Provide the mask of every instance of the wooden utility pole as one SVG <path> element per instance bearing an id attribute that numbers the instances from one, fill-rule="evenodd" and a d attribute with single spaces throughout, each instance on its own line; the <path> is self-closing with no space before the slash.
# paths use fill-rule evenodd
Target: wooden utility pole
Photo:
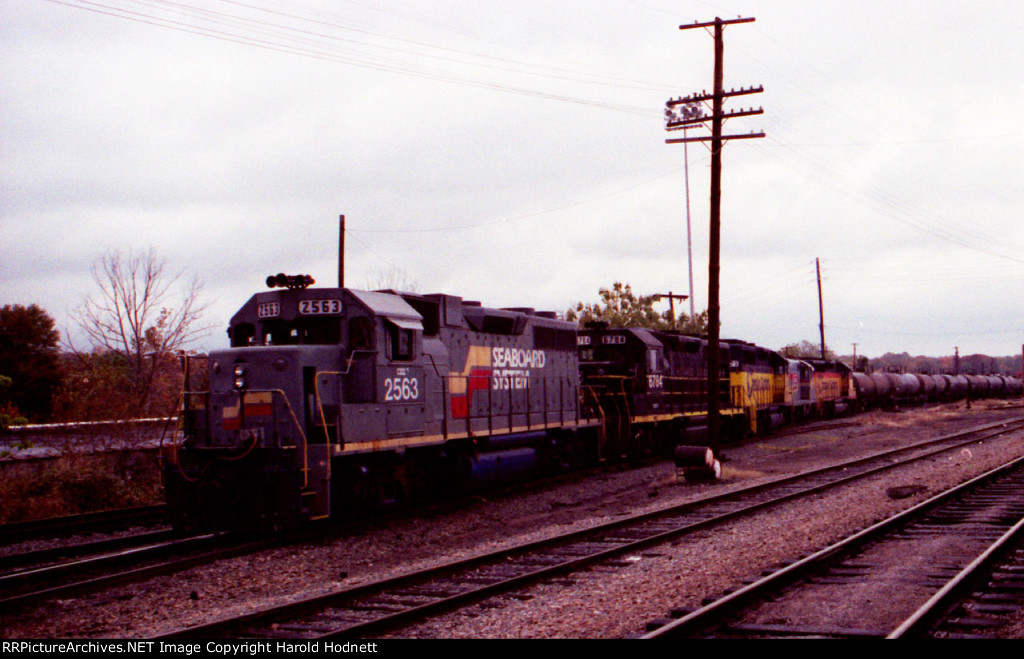
<path id="1" fill-rule="evenodd" d="M 666 107 L 666 131 L 679 130 L 697 124 L 710 125 L 711 136 L 666 139 L 666 143 L 711 142 L 711 168 L 708 321 L 707 380 L 708 432 L 709 444 L 715 454 L 719 454 L 720 438 L 720 407 L 719 403 L 720 385 L 720 318 L 719 295 L 720 263 L 721 155 L 723 142 L 727 140 L 764 137 L 764 132 L 739 135 L 722 135 L 722 127 L 725 119 L 764 113 L 762 108 L 724 112 L 723 107 L 725 98 L 762 92 L 764 87 L 725 91 L 723 85 L 724 26 L 733 24 L 754 22 L 755 18 L 739 18 L 728 20 L 717 18 L 713 21 L 680 26 L 680 30 L 714 27 L 714 89 L 710 95 L 705 92 L 667 101 Z M 712 115 L 708 117 L 700 104 L 712 103 Z"/>
<path id="2" fill-rule="evenodd" d="M 820 262 L 819 258 L 816 258 L 816 264 L 817 280 L 819 303 L 819 317 L 820 345 L 821 359 L 825 359 L 825 353 L 826 349 L 825 342 L 824 324 L 823 317 L 823 302 L 821 278 L 820 267 Z"/>
<path id="3" fill-rule="evenodd" d="M 684 301 L 690 297 L 686 295 L 676 294 L 670 291 L 668 294 L 653 294 L 651 298 L 655 301 L 659 301 L 663 298 L 668 298 L 670 306 L 670 312 L 671 320 L 674 327 L 676 318 L 674 310 L 674 300 L 679 299 L 677 300 Z M 691 314 L 691 323 L 693 319 Z"/>
<path id="4" fill-rule="evenodd" d="M 345 284 L 344 279 L 345 242 L 345 215 L 340 215 L 339 240 L 339 251 L 338 274 L 338 287 L 343 289 Z"/>

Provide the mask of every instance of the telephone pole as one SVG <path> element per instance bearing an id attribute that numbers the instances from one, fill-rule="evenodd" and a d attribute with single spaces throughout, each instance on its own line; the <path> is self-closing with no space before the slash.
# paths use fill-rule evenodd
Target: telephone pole
<path id="1" fill-rule="evenodd" d="M 712 93 L 703 92 L 667 101 L 666 107 L 666 130 L 670 131 L 684 129 L 695 124 L 710 125 L 711 136 L 666 139 L 667 144 L 711 141 L 711 166 L 708 320 L 707 378 L 708 434 L 709 444 L 715 454 L 719 453 L 720 440 L 719 395 L 720 358 L 719 354 L 720 336 L 719 280 L 720 276 L 721 151 L 724 142 L 731 139 L 761 138 L 765 136 L 763 132 L 735 135 L 722 135 L 722 129 L 725 119 L 764 113 L 762 108 L 724 112 L 723 105 L 726 98 L 763 92 L 763 87 L 725 91 L 723 85 L 724 27 L 728 25 L 753 22 L 755 18 L 740 18 L 725 20 L 716 17 L 714 21 L 679 26 L 680 30 L 714 27 L 714 88 Z M 705 110 L 707 101 L 711 101 L 711 115 L 707 116 Z"/>
<path id="2" fill-rule="evenodd" d="M 825 354 L 826 349 L 825 344 L 824 324 L 823 317 L 823 302 L 820 267 L 820 262 L 819 258 L 816 258 L 816 264 L 817 280 L 819 304 L 819 323 L 821 347 L 820 346 L 821 355 L 821 359 L 825 359 L 826 355 Z"/>
<path id="3" fill-rule="evenodd" d="M 338 288 L 344 288 L 345 284 L 344 270 L 345 250 L 345 234 L 346 228 L 345 215 L 340 215 L 339 220 L 339 249 L 338 272 Z"/>
<path id="4" fill-rule="evenodd" d="M 678 294 L 674 294 L 671 290 L 669 293 L 658 293 L 651 295 L 654 302 L 660 301 L 663 298 L 668 298 L 670 306 L 670 315 L 673 326 L 675 326 L 676 317 L 674 310 L 674 300 L 678 299 L 678 300 L 683 301 L 687 300 L 690 296 Z M 693 319 L 691 314 L 691 323 Z"/>

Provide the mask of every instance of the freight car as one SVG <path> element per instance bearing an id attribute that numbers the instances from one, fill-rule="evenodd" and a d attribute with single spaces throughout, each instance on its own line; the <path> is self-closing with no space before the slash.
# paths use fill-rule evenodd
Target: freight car
<path id="1" fill-rule="evenodd" d="M 879 372 L 869 374 L 852 372 L 856 404 L 861 409 L 876 407 L 891 409 L 904 405 L 932 402 L 947 402 L 968 399 L 1019 397 L 1022 387 L 1022 380 L 1011 376 L 942 374 L 935 375 Z"/>

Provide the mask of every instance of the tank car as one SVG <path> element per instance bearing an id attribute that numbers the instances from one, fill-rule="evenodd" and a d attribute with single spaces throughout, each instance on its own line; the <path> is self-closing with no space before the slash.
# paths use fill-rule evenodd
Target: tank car
<path id="1" fill-rule="evenodd" d="M 898 404 L 914 404 L 922 402 L 923 388 L 922 382 L 916 375 L 908 373 L 898 374 L 898 381 L 896 398 Z"/>
<path id="2" fill-rule="evenodd" d="M 877 400 L 877 387 L 874 379 L 868 374 L 860 372 L 854 372 L 851 377 L 854 387 L 857 409 L 862 410 L 875 406 Z"/>
<path id="3" fill-rule="evenodd" d="M 921 397 L 924 402 L 933 402 L 937 399 L 939 391 L 936 377 L 930 374 L 914 374 L 919 381 L 921 386 Z"/>
<path id="4" fill-rule="evenodd" d="M 953 401 L 965 398 L 968 394 L 969 384 L 965 376 L 948 374 L 942 374 L 935 376 L 937 381 L 941 378 L 945 383 L 945 387 L 942 388 L 939 399 L 942 401 Z"/>
<path id="5" fill-rule="evenodd" d="M 308 520 L 366 512 L 401 500 L 414 492 L 469 486 L 476 481 L 560 465 L 576 448 L 580 431 L 598 424 L 582 417 L 575 325 L 529 309 L 493 309 L 449 295 L 420 295 L 338 288 L 310 288 L 311 277 L 278 275 L 267 280 L 272 289 L 255 295 L 231 318 L 229 348 L 209 353 L 209 391 L 186 393 L 183 418 L 185 440 L 166 466 L 165 488 L 172 520 L 179 529 L 217 529 L 234 527 L 289 528 Z"/>
<path id="6" fill-rule="evenodd" d="M 989 396 L 991 383 L 986 376 L 976 375 L 971 374 L 964 376 L 968 383 L 968 395 L 970 399 L 981 399 Z"/>

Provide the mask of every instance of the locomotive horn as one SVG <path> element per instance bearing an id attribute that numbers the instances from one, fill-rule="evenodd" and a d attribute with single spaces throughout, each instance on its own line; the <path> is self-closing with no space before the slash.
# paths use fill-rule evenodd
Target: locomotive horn
<path id="1" fill-rule="evenodd" d="M 267 277 L 266 283 L 269 288 L 273 288 L 277 287 L 293 289 L 304 289 L 316 282 L 310 275 L 298 275 L 290 276 L 283 273 Z"/>

